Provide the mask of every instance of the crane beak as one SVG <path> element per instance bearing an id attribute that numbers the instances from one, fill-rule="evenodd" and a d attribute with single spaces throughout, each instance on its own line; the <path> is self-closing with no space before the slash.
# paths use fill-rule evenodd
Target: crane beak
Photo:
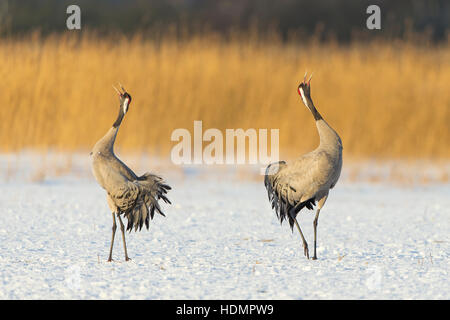
<path id="1" fill-rule="evenodd" d="M 114 85 L 112 86 L 119 95 L 120 96 L 122 96 L 122 94 Z"/>
<path id="2" fill-rule="evenodd" d="M 310 84 L 310 82 L 312 78 L 313 74 L 312 72 L 308 80 L 306 80 L 307 76 L 307 72 L 306 70 L 304 77 L 303 84 L 307 85 L 308 87 Z"/>
<path id="3" fill-rule="evenodd" d="M 312 72 L 308 80 L 308 86 L 310 86 L 310 82 L 312 78 L 313 74 Z"/>
<path id="4" fill-rule="evenodd" d="M 120 82 L 118 83 L 120 88 L 123 91 L 121 91 L 114 86 L 114 85 L 112 86 L 119 95 L 120 96 L 124 96 L 122 95 L 126 93 L 126 91 L 123 86 L 122 86 Z"/>

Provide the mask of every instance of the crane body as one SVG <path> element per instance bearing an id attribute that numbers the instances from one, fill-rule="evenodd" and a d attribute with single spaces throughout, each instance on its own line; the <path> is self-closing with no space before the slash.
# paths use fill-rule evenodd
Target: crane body
<path id="1" fill-rule="evenodd" d="M 121 230 L 125 256 L 125 261 L 129 260 L 127 252 L 125 236 L 125 229 L 121 216 L 126 217 L 128 221 L 126 230 L 130 231 L 134 228 L 135 231 L 141 230 L 143 225 L 149 228 L 149 220 L 153 219 L 155 211 L 164 216 L 158 202 L 161 198 L 166 203 L 170 203 L 166 196 L 167 191 L 171 189 L 164 181 L 161 177 L 150 173 L 146 173 L 139 177 L 114 154 L 114 143 L 121 123 L 128 110 L 131 100 L 131 96 L 122 88 L 123 93 L 116 89 L 119 95 L 120 103 L 120 107 L 118 116 L 112 127 L 106 133 L 95 145 L 91 153 L 92 169 L 95 178 L 101 187 L 107 191 L 107 202 L 113 216 L 112 236 L 109 256 L 108 261 L 112 261 L 112 254 L 116 227 L 116 215 L 119 221 Z"/>
<path id="2" fill-rule="evenodd" d="M 291 229 L 296 225 L 302 239 L 305 257 L 309 258 L 308 246 L 296 218 L 299 211 L 305 208 L 312 210 L 317 205 L 316 215 L 313 223 L 314 231 L 314 254 L 313 259 L 317 259 L 316 248 L 317 244 L 317 227 L 319 214 L 327 199 L 330 190 L 337 184 L 342 168 L 342 152 L 343 148 L 341 139 L 334 129 L 324 120 L 313 104 L 310 94 L 310 78 L 307 82 L 305 78 L 298 88 L 298 92 L 303 102 L 313 115 L 315 120 L 320 139 L 320 145 L 313 151 L 308 153 L 289 163 L 282 161 L 271 164 L 266 168 L 265 184 L 272 207 L 281 223 L 285 220 L 289 222 Z"/>

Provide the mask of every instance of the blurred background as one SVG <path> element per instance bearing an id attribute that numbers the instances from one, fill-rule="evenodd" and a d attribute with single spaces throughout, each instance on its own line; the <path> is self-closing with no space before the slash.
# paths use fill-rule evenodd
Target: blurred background
<path id="1" fill-rule="evenodd" d="M 298 97 L 296 89 L 306 70 L 313 73 L 312 96 L 320 112 L 342 137 L 344 148 L 344 159 L 348 161 L 422 161 L 446 164 L 439 179 L 447 181 L 450 152 L 450 2 L 445 0 L 377 1 L 324 0 L 320 1 L 286 0 L 232 0 L 228 1 L 182 0 L 157 1 L 127 0 L 67 1 L 63 0 L 19 1 L 0 0 L 0 76 L 4 85 L 0 95 L 0 154 L 17 155 L 26 151 L 45 155 L 54 152 L 66 154 L 67 167 L 71 166 L 73 154 L 85 154 L 115 121 L 119 101 L 111 85 L 121 82 L 134 99 L 116 142 L 118 149 L 168 160 L 174 143 L 169 138 L 175 128 L 185 128 L 193 132 L 193 120 L 203 120 L 203 128 L 255 128 L 280 129 L 280 158 L 293 158 L 316 147 L 319 140 L 313 119 Z M 366 28 L 367 6 L 377 4 L 381 10 L 381 30 L 370 30 Z M 66 7 L 76 3 L 81 9 L 81 30 L 68 30 Z M 8 159 L 7 171 L 13 166 Z"/>

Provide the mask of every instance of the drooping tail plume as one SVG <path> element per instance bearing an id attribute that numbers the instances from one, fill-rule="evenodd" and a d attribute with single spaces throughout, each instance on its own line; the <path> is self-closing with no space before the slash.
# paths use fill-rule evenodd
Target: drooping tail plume
<path id="1" fill-rule="evenodd" d="M 150 173 L 145 173 L 145 174 L 138 178 L 138 179 L 135 183 L 139 190 L 139 194 L 135 205 L 124 214 L 128 221 L 127 226 L 127 231 L 131 231 L 134 227 L 135 231 L 140 230 L 145 222 L 147 230 L 149 227 L 149 220 L 153 219 L 155 211 L 163 216 L 165 216 L 158 202 L 161 198 L 166 203 L 172 204 L 166 196 L 168 191 L 172 188 L 164 182 L 162 178 Z"/>

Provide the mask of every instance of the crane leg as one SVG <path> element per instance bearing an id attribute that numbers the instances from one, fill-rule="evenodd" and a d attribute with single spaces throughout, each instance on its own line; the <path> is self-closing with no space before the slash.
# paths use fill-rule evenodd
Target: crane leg
<path id="1" fill-rule="evenodd" d="M 316 213 L 315 218 L 313 222 L 314 232 L 314 256 L 313 254 L 312 260 L 317 260 L 316 250 L 317 242 L 317 229 L 318 221 L 320 210 L 319 208 Z"/>
<path id="2" fill-rule="evenodd" d="M 314 221 L 313 220 L 314 234 L 314 254 L 312 259 L 315 260 L 317 260 L 316 248 L 317 246 L 317 230 L 319 214 L 321 209 L 324 205 L 327 199 L 328 195 L 328 193 L 326 193 L 318 202 L 317 210 Z"/>
<path id="3" fill-rule="evenodd" d="M 117 228 L 116 223 L 115 214 L 116 213 L 112 212 L 113 219 L 112 234 L 109 257 L 107 261 L 110 262 L 112 261 L 112 254 L 114 241 L 116 229 Z"/>
<path id="4" fill-rule="evenodd" d="M 296 218 L 294 218 L 294 221 L 302 239 L 304 251 L 304 255 L 309 259 L 309 254 L 308 245 L 304 237 L 300 227 L 298 223 Z"/>
<path id="5" fill-rule="evenodd" d="M 125 236 L 125 230 L 124 225 L 120 216 L 118 212 L 117 215 L 117 216 L 119 220 L 122 236 L 124 249 L 125 257 L 125 261 L 127 261 L 132 260 L 128 257 L 127 250 Z"/>

